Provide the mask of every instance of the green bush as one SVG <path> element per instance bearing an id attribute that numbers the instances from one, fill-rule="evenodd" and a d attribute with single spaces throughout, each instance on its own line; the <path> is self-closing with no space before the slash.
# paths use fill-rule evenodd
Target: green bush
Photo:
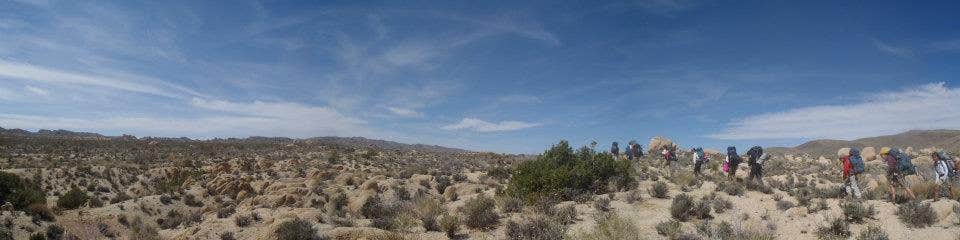
<path id="1" fill-rule="evenodd" d="M 675 239 L 682 234 L 682 222 L 675 220 L 671 220 L 659 223 L 655 227 L 655 228 L 659 234 L 667 237 L 671 239 Z"/>
<path id="2" fill-rule="evenodd" d="M 57 207 L 69 210 L 76 209 L 84 205 L 88 201 L 89 197 L 84 191 L 77 188 L 73 188 L 57 200 Z"/>
<path id="3" fill-rule="evenodd" d="M 518 164 L 513 171 L 513 176 L 508 188 L 508 193 L 514 196 L 522 198 L 529 202 L 541 197 L 561 198 L 565 200 L 572 200 L 572 196 L 564 196 L 564 189 L 581 190 L 587 190 L 593 192 L 605 192 L 609 183 L 615 176 L 620 178 L 619 184 L 629 184 L 633 179 L 631 175 L 632 168 L 630 162 L 626 160 L 616 160 L 608 153 L 597 152 L 592 149 L 584 147 L 574 152 L 567 141 L 561 141 L 542 154 L 538 159 Z"/>
<path id="4" fill-rule="evenodd" d="M 678 221 L 686 221 L 693 218 L 698 219 L 708 219 L 713 217 L 710 214 L 711 211 L 710 202 L 705 198 L 699 202 L 696 201 L 691 197 L 685 194 L 680 194 L 674 198 L 670 207 L 671 216 Z"/>
<path id="5" fill-rule="evenodd" d="M 656 181 L 651 187 L 649 191 L 649 193 L 652 197 L 664 199 L 668 198 L 668 187 L 665 182 Z"/>
<path id="6" fill-rule="evenodd" d="M 519 222 L 512 221 L 507 221 L 505 233 L 508 239 L 527 240 L 541 240 L 564 239 L 565 235 L 566 229 L 562 224 L 552 219 L 538 215 L 528 219 L 522 220 Z"/>
<path id="7" fill-rule="evenodd" d="M 460 226 L 460 222 L 459 217 L 452 215 L 448 214 L 444 214 L 440 219 L 440 227 L 448 238 L 454 239 L 457 235 L 458 230 L 459 232 Z"/>
<path id="8" fill-rule="evenodd" d="M 10 202 L 14 208 L 21 211 L 34 204 L 46 204 L 46 197 L 44 191 L 35 184 L 22 178 L 15 174 L 4 172 L 0 172 L 0 203 L 6 202 Z"/>

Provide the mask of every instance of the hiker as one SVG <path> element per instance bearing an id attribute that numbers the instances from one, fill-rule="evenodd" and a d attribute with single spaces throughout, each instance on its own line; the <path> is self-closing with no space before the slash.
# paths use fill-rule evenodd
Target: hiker
<path id="1" fill-rule="evenodd" d="M 620 154 L 618 143 L 619 142 L 613 142 L 610 151 L 613 156 L 613 157 L 615 160 L 619 160 Z"/>
<path id="2" fill-rule="evenodd" d="M 674 153 L 667 147 L 663 147 L 661 151 L 661 153 L 664 159 L 663 165 L 672 173 L 673 172 L 673 168 L 671 166 L 671 162 L 676 160 L 676 157 Z"/>
<path id="3" fill-rule="evenodd" d="M 701 147 L 697 147 L 690 150 L 693 152 L 694 173 L 696 176 L 700 176 L 701 174 L 702 165 L 705 163 L 709 161 L 702 148 Z"/>
<path id="4" fill-rule="evenodd" d="M 737 170 L 738 166 L 742 160 L 738 154 L 735 146 L 729 146 L 727 149 L 727 155 L 725 159 L 724 164 L 723 170 L 729 174 L 729 178 L 734 178 Z"/>
<path id="5" fill-rule="evenodd" d="M 748 161 L 748 165 L 750 168 L 750 172 L 748 176 L 748 181 L 756 181 L 756 183 L 762 185 L 762 167 L 758 162 L 763 155 L 763 151 L 762 147 L 758 146 L 754 146 L 747 151 Z"/>
<path id="6" fill-rule="evenodd" d="M 861 199 L 862 194 L 859 188 L 856 176 L 864 170 L 863 160 L 859 153 L 859 149 L 855 148 L 851 148 L 848 154 L 840 158 L 842 166 L 842 177 L 844 184 L 844 189 L 848 195 L 853 195 L 857 199 Z"/>
<path id="7" fill-rule="evenodd" d="M 635 152 L 634 150 L 636 143 L 635 141 L 631 141 L 628 143 L 628 147 L 625 151 L 626 156 L 627 154 L 627 159 L 632 161 L 635 155 L 634 152 Z"/>
<path id="8" fill-rule="evenodd" d="M 956 174 L 955 169 L 955 165 L 952 159 L 943 151 L 931 153 L 934 164 L 934 168 L 936 175 L 936 190 L 935 201 L 938 201 L 942 193 L 943 187 L 945 185 L 949 197 L 949 193 L 952 192 L 952 185 L 951 180 Z"/>
<path id="9" fill-rule="evenodd" d="M 901 160 L 899 155 L 904 155 L 900 151 L 892 149 L 888 147 L 881 148 L 881 155 L 887 166 L 887 177 L 890 184 L 891 202 L 896 202 L 896 188 L 903 188 L 904 190 L 911 199 L 916 199 L 916 197 L 910 188 L 908 183 L 904 175 L 904 172 L 901 168 Z"/>
<path id="10" fill-rule="evenodd" d="M 633 144 L 633 148 L 630 149 L 634 152 L 632 152 L 634 155 L 638 160 L 643 157 L 642 146 L 638 143 L 634 142 Z"/>

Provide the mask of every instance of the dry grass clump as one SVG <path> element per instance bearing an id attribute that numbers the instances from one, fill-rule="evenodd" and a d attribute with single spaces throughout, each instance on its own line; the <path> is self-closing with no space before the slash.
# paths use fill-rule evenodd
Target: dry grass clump
<path id="1" fill-rule="evenodd" d="M 926 227 L 931 225 L 937 221 L 937 217 L 929 203 L 909 202 L 900 205 L 898 209 L 897 214 L 902 221 L 911 227 L 920 228 Z"/>
<path id="2" fill-rule="evenodd" d="M 686 221 L 690 219 L 709 219 L 713 217 L 710 214 L 711 210 L 709 198 L 705 198 L 698 202 L 691 197 L 685 194 L 680 194 L 673 199 L 670 209 L 671 215 L 674 219 L 681 221 Z"/>
<path id="3" fill-rule="evenodd" d="M 668 194 L 669 190 L 667 184 L 663 182 L 657 181 L 651 187 L 649 191 L 649 193 L 652 197 L 664 199 L 669 198 Z"/>
<path id="4" fill-rule="evenodd" d="M 538 215 L 527 219 L 524 219 L 518 222 L 512 220 L 507 222 L 505 231 L 506 235 L 509 239 L 532 240 L 541 240 L 564 239 L 566 230 L 565 226 L 555 220 L 545 216 Z"/>
<path id="5" fill-rule="evenodd" d="M 460 212 L 464 215 L 464 224 L 468 227 L 475 229 L 492 229 L 499 221 L 500 216 L 495 210 L 495 202 L 493 199 L 481 194 L 476 197 L 466 201 L 464 205 L 460 208 Z"/>
<path id="6" fill-rule="evenodd" d="M 745 191 L 745 186 L 741 183 L 734 181 L 724 181 L 718 183 L 718 189 L 721 191 L 726 193 L 731 196 L 742 196 Z"/>
<path id="7" fill-rule="evenodd" d="M 643 239 L 641 234 L 635 223 L 614 213 L 605 214 L 596 219 L 596 227 L 591 231 L 578 234 L 570 237 L 570 239 L 577 240 L 617 239 L 630 240 L 638 240 Z"/>
<path id="8" fill-rule="evenodd" d="M 873 205 L 864 206 L 866 205 L 856 201 L 851 202 L 840 204 L 845 220 L 853 223 L 863 223 L 865 219 L 873 219 L 877 211 Z"/>
<path id="9" fill-rule="evenodd" d="M 656 230 L 657 230 L 658 234 L 665 236 L 671 239 L 675 239 L 682 234 L 682 223 L 679 221 L 674 219 L 659 223 L 655 226 Z"/>
<path id="10" fill-rule="evenodd" d="M 517 213 L 521 212 L 523 205 L 523 201 L 519 198 L 508 196 L 500 196 L 497 200 L 497 204 L 501 212 L 506 213 Z"/>
<path id="11" fill-rule="evenodd" d="M 440 219 L 440 226 L 441 230 L 445 233 L 448 238 L 454 239 L 457 235 L 457 233 L 460 229 L 460 221 L 459 217 L 452 215 L 448 214 L 444 214 Z"/>
<path id="12" fill-rule="evenodd" d="M 888 234 L 882 230 L 881 226 L 875 225 L 869 225 L 868 227 L 861 231 L 856 240 L 888 240 L 889 238 Z"/>
<path id="13" fill-rule="evenodd" d="M 611 199 L 607 197 L 603 196 L 601 197 L 595 198 L 594 203 L 594 208 L 601 212 L 608 212 L 611 210 L 610 205 Z"/>
<path id="14" fill-rule="evenodd" d="M 851 233 L 849 229 L 849 223 L 841 218 L 832 218 L 827 221 L 829 225 L 823 226 L 819 226 L 816 233 L 819 239 L 831 240 L 838 239 L 846 239 L 850 237 Z"/>

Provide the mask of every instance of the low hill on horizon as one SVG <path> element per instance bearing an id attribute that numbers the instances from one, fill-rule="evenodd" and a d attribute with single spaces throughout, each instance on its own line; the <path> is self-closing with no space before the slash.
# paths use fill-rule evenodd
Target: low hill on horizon
<path id="1" fill-rule="evenodd" d="M 942 129 L 940 130 L 912 130 L 897 134 L 864 138 L 853 140 L 835 140 L 827 139 L 813 140 L 794 147 L 774 147 L 768 148 L 768 152 L 779 154 L 800 154 L 804 153 L 813 156 L 834 156 L 839 148 L 848 147 L 855 147 L 859 148 L 872 147 L 889 147 L 906 148 L 911 147 L 917 149 L 932 147 L 954 151 L 960 150 L 960 130 L 950 130 Z"/>

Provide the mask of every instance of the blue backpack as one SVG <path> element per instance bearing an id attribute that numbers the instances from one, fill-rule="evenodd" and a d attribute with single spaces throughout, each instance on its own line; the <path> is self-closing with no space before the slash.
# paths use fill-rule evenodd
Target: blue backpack
<path id="1" fill-rule="evenodd" d="M 853 170 L 852 168 L 854 174 L 859 174 L 864 172 L 865 170 L 864 162 L 861 156 L 860 155 L 860 150 L 856 148 L 851 148 L 850 151 L 850 155 L 849 160 L 853 168 Z"/>
<path id="2" fill-rule="evenodd" d="M 903 175 L 911 175 L 916 174 L 916 170 L 911 158 L 905 153 L 898 149 L 896 150 L 891 150 L 891 154 L 897 159 L 898 163 L 898 168 L 899 172 Z"/>
<path id="3" fill-rule="evenodd" d="M 696 160 L 699 162 L 706 162 L 707 158 L 708 159 L 705 155 L 703 149 L 699 147 L 698 147 L 694 149 L 694 151 L 699 157 L 700 158 Z"/>

